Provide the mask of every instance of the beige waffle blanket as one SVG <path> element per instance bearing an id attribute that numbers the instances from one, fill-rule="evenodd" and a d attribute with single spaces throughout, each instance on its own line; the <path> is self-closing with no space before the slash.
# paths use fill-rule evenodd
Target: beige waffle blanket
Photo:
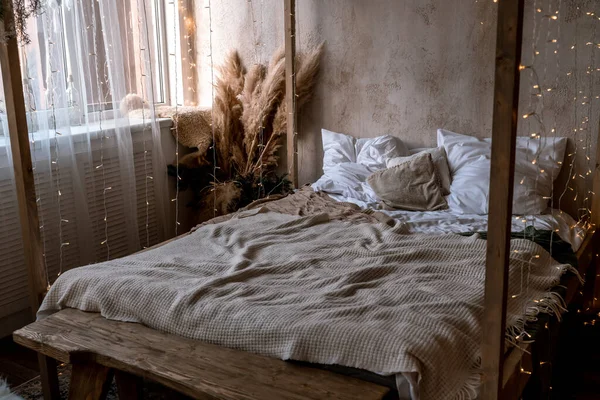
<path id="1" fill-rule="evenodd" d="M 377 222 L 332 221 L 327 213 L 298 217 L 258 208 L 240 213 L 228 221 L 200 226 L 194 233 L 158 248 L 120 259 L 74 269 L 62 274 L 50 290 L 39 311 L 39 319 L 65 307 L 101 313 L 105 318 L 142 323 L 158 330 L 278 358 L 354 367 L 386 375 L 406 373 L 418 376 L 417 394 L 421 400 L 471 399 L 476 397 L 478 385 L 486 242 L 476 236 L 403 234 L 402 229 Z M 510 293 L 518 292 L 524 276 L 528 277 L 527 290 L 508 302 L 508 324 L 510 332 L 520 331 L 525 320 L 540 312 L 553 312 L 558 300 L 548 292 L 569 267 L 557 263 L 539 246 L 528 240 L 512 240 L 510 263 Z"/>

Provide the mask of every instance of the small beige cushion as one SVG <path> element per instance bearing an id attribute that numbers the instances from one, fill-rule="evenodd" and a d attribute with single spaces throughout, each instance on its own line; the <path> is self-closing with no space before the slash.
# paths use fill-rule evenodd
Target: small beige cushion
<path id="1" fill-rule="evenodd" d="M 432 211 L 448 208 L 447 204 L 442 194 L 442 189 L 437 179 L 431 153 L 425 152 L 408 158 L 408 160 L 393 167 L 375 172 L 366 180 L 385 205 L 391 208 L 415 211 Z"/>
<path id="2" fill-rule="evenodd" d="M 390 168 L 422 154 L 427 153 L 431 154 L 436 173 L 442 188 L 442 194 L 445 196 L 450 194 L 451 179 L 451 175 L 447 159 L 447 156 L 444 147 L 440 147 L 432 149 L 428 149 L 408 157 L 396 157 L 387 161 L 387 167 Z"/>

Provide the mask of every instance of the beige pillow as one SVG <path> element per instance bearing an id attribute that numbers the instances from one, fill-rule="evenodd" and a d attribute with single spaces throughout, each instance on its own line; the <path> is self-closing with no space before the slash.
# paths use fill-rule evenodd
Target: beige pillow
<path id="1" fill-rule="evenodd" d="M 387 161 L 387 168 L 390 168 L 422 154 L 427 153 L 431 154 L 436 174 L 442 188 L 442 194 L 445 196 L 450 194 L 451 176 L 446 153 L 444 147 L 439 147 L 437 148 L 425 150 L 408 157 L 396 157 Z"/>
<path id="2" fill-rule="evenodd" d="M 386 206 L 397 209 L 402 209 L 414 211 L 432 211 L 444 209 L 448 207 L 442 194 L 442 190 L 437 178 L 431 154 L 426 152 L 408 158 L 408 160 L 393 167 L 375 172 L 366 180 L 373 190 Z"/>

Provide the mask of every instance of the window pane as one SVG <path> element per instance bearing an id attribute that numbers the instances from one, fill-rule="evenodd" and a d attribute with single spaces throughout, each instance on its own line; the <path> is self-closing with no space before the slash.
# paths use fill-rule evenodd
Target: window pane
<path id="1" fill-rule="evenodd" d="M 164 25 L 164 11 L 161 0 L 152 0 L 152 18 L 149 18 L 148 22 L 149 26 L 151 46 L 154 92 L 154 101 L 157 103 L 164 103 L 166 99 L 165 87 L 164 70 L 166 66 L 163 62 L 166 50 L 165 44 L 165 37 L 164 33 L 166 28 Z"/>
<path id="2" fill-rule="evenodd" d="M 176 102 L 179 106 L 184 104 L 184 97 L 182 87 L 181 61 L 182 57 L 181 53 L 179 20 L 178 12 L 174 1 L 168 0 L 166 6 L 166 16 L 165 20 L 168 58 L 168 69 L 169 73 L 168 80 L 170 89 L 170 103 L 174 105 Z"/>

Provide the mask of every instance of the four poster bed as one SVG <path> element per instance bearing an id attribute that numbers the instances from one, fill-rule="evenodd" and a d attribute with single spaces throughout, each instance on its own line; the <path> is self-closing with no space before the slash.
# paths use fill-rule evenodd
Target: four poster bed
<path id="1" fill-rule="evenodd" d="M 514 176 L 517 145 L 518 96 L 524 3 L 516 0 L 499 2 L 492 146 L 487 236 L 438 235 L 406 231 L 407 224 L 396 224 L 393 215 L 369 211 L 304 187 L 288 197 L 257 201 L 234 215 L 215 218 L 188 234 L 126 258 L 68 271 L 48 292 L 43 276 L 35 196 L 19 66 L 9 60 L 18 59 L 16 39 L 0 47 L 0 58 L 7 97 L 13 99 L 7 110 L 12 142 L 24 239 L 30 246 L 27 254 L 32 308 L 42 319 L 13 333 L 15 341 L 39 352 L 45 398 L 58 398 L 55 360 L 73 364 L 70 398 L 100 399 L 105 395 L 110 376 L 115 375 L 121 398 L 137 398 L 140 394 L 140 378 L 148 378 L 191 397 L 213 399 L 323 399 L 443 398 L 518 399 L 536 367 L 535 342 L 514 342 L 519 345 L 506 348 L 507 328 L 521 336 L 527 321 L 534 323 L 539 313 L 560 314 L 559 296 L 570 303 L 595 256 L 598 197 L 593 198 L 591 227 L 576 247 L 576 265 L 561 261 L 551 246 L 545 249 L 528 238 L 511 239 Z M 293 185 L 298 186 L 295 90 L 295 0 L 285 0 L 287 140 L 288 169 Z M 517 282 L 516 265 L 526 261 L 531 278 L 526 297 L 509 293 L 509 284 Z M 532 301 L 542 304 L 530 319 L 520 313 Z M 392 377 L 392 384 L 358 369 Z M 594 170 L 594 192 L 600 191 L 600 174 Z M 563 293 L 546 291 L 561 281 Z M 555 323 L 542 318 L 542 331 Z M 438 137 L 452 138 L 454 134 L 441 132 Z M 200 258 L 202 271 L 193 268 Z"/>

